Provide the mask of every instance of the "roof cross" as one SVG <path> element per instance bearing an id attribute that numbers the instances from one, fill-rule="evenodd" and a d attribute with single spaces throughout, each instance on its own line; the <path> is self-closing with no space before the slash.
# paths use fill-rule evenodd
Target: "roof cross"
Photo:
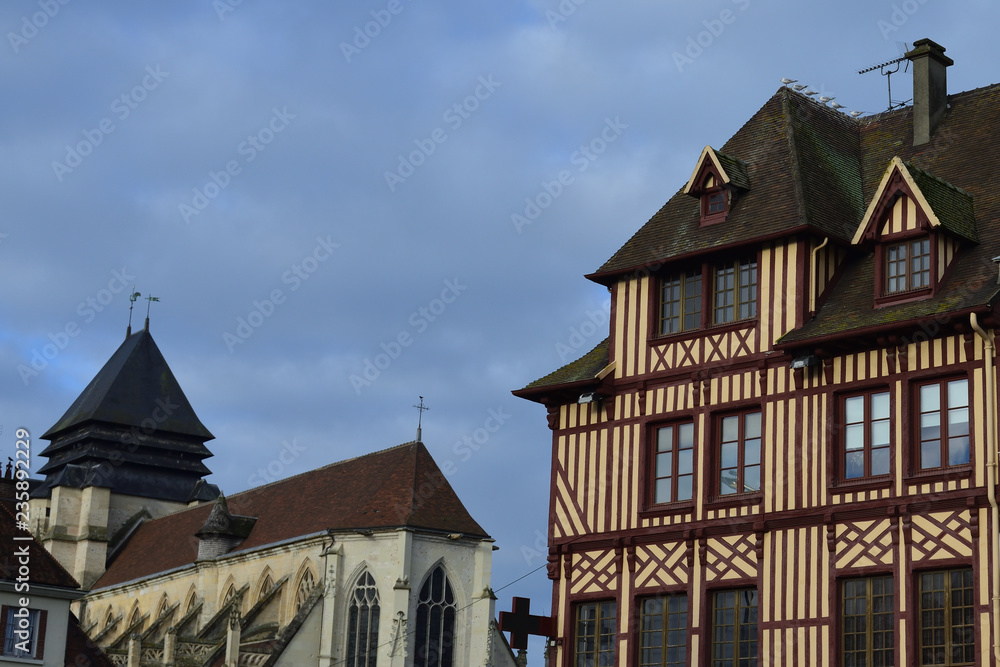
<path id="1" fill-rule="evenodd" d="M 510 632 L 510 647 L 518 649 L 526 649 L 528 635 L 538 635 L 550 638 L 553 628 L 553 617 L 530 615 L 530 598 L 513 597 L 512 612 L 501 611 L 499 615 L 499 628 L 501 632 Z"/>
<path id="2" fill-rule="evenodd" d="M 419 405 L 414 405 L 413 407 L 419 410 L 418 417 L 418 425 L 416 439 L 417 443 L 422 441 L 422 415 L 423 411 L 429 410 L 429 407 L 425 406 L 423 402 L 423 396 L 419 396 L 420 401 Z"/>

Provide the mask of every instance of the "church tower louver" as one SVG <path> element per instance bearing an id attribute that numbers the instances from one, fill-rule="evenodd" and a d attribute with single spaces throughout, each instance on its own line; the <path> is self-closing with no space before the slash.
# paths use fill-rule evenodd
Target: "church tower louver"
<path id="1" fill-rule="evenodd" d="M 58 422 L 41 437 L 51 442 L 41 455 L 49 460 L 38 470 L 46 478 L 32 493 L 32 517 L 46 517 L 35 526 L 36 536 L 86 589 L 104 572 L 107 558 L 142 518 L 162 516 L 194 503 L 214 500 L 219 494 L 218 488 L 203 479 L 211 472 L 202 461 L 213 455 L 204 443 L 214 437 L 199 420 L 147 328 L 129 335 Z"/>

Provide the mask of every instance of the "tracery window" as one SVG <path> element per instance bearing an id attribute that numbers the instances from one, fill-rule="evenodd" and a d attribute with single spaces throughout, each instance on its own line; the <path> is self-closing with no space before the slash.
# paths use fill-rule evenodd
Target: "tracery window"
<path id="1" fill-rule="evenodd" d="M 454 667 L 454 634 L 457 609 L 453 590 L 443 569 L 439 564 L 433 571 L 422 586 L 418 600 L 415 634 L 415 667 Z"/>
<path id="2" fill-rule="evenodd" d="M 375 667 L 377 660 L 378 636 L 380 608 L 378 592 L 374 578 L 369 572 L 364 572 L 357 580 L 349 606 L 347 664 L 352 667 Z"/>

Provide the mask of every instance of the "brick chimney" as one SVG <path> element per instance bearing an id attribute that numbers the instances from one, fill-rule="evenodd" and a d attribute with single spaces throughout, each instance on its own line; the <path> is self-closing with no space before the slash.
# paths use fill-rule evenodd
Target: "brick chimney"
<path id="1" fill-rule="evenodd" d="M 929 39 L 921 39 L 913 43 L 914 48 L 904 55 L 913 63 L 913 146 L 928 143 L 947 107 L 946 68 L 954 64 L 953 60 L 944 55 L 945 48 Z"/>

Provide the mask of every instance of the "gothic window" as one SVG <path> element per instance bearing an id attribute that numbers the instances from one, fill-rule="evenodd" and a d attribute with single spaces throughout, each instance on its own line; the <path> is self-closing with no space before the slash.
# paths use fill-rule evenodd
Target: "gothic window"
<path id="1" fill-rule="evenodd" d="M 274 586 L 274 582 L 273 578 L 270 573 L 265 575 L 258 592 L 257 602 L 261 601 L 270 591 Z"/>
<path id="2" fill-rule="evenodd" d="M 140 632 L 142 629 L 142 625 L 139 625 L 142 619 L 142 616 L 138 605 L 136 605 L 129 619 L 128 626 L 133 632 Z"/>
<path id="3" fill-rule="evenodd" d="M 166 612 L 169 607 L 169 600 L 165 593 L 161 599 L 161 600 L 154 618 L 158 619 Z"/>
<path id="4" fill-rule="evenodd" d="M 316 583 L 315 578 L 311 569 L 306 569 L 299 581 L 299 585 L 296 592 L 295 610 L 296 614 L 309 597 Z"/>
<path id="5" fill-rule="evenodd" d="M 347 663 L 348 667 L 375 667 L 377 660 L 378 637 L 380 609 L 378 593 L 374 578 L 366 571 L 358 579 L 349 605 Z"/>
<path id="6" fill-rule="evenodd" d="M 110 606 L 105 617 L 105 621 L 103 626 L 103 630 L 107 630 L 114 625 L 115 619 L 113 612 Z"/>
<path id="7" fill-rule="evenodd" d="M 456 612 L 455 595 L 443 569 L 439 564 L 433 571 L 422 586 L 418 600 L 415 634 L 415 667 L 454 667 L 454 652 Z"/>

